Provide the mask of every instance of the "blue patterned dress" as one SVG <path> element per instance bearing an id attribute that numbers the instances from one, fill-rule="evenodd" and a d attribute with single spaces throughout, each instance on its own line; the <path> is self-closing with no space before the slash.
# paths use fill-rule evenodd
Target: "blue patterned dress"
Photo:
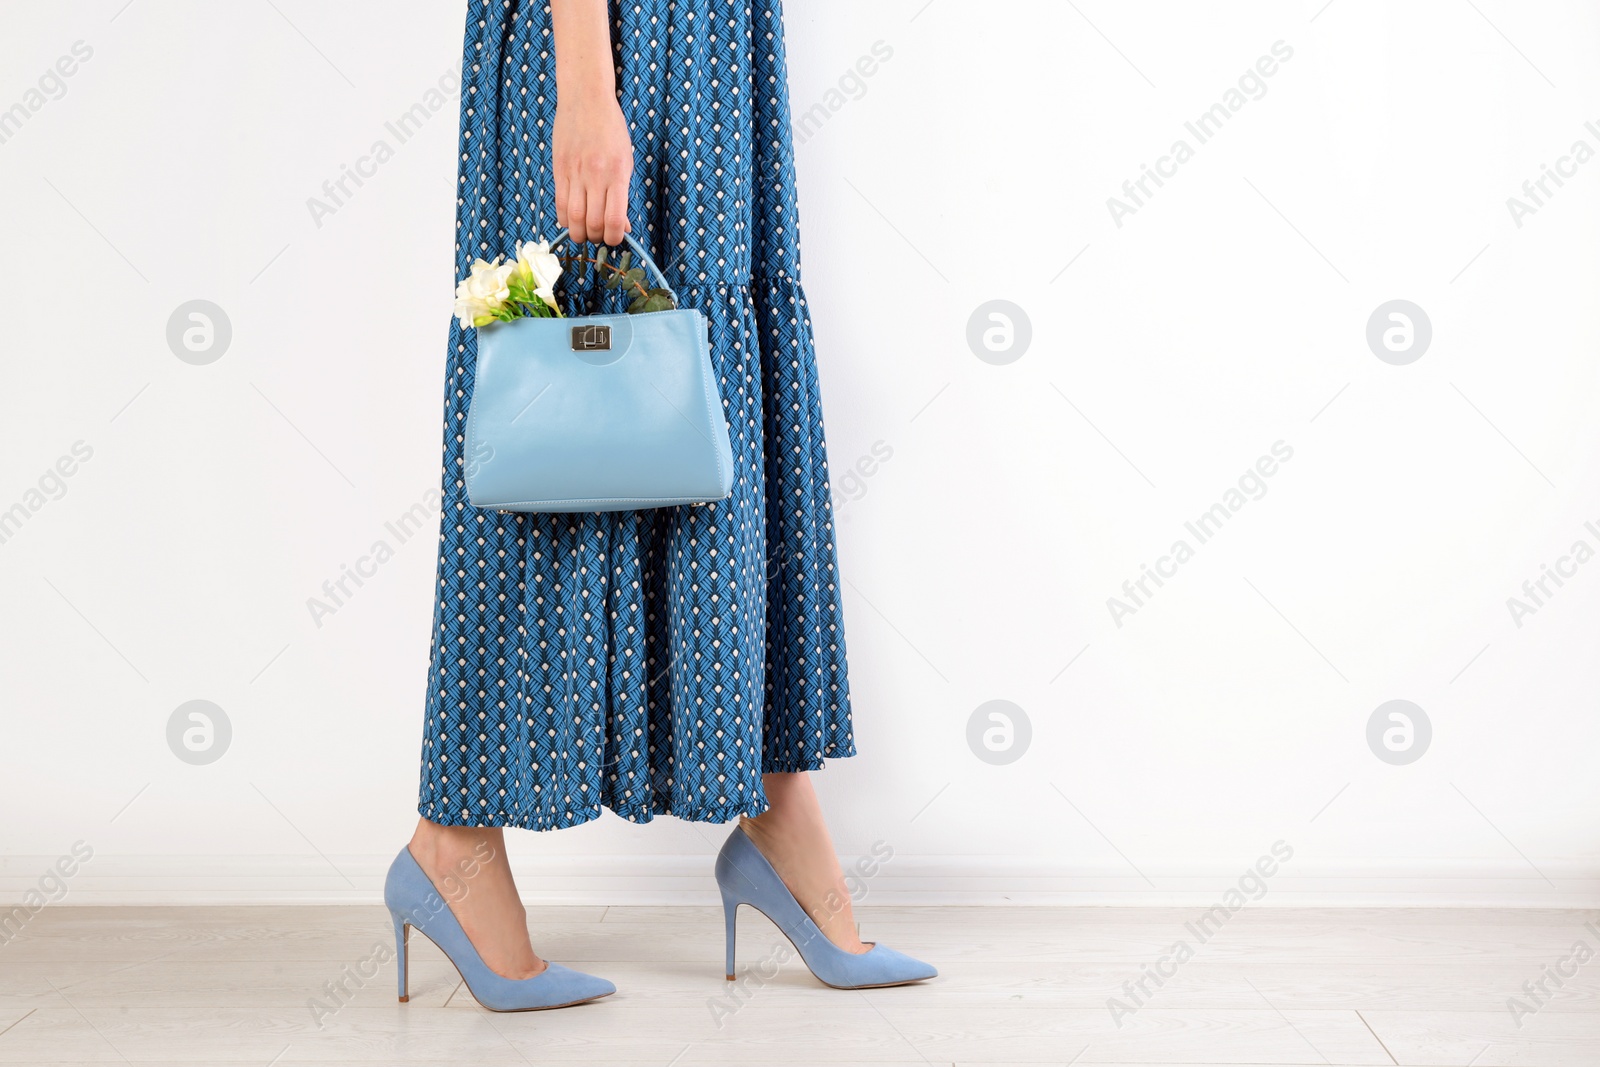
<path id="1" fill-rule="evenodd" d="M 795 182 L 780 0 L 612 0 L 611 9 L 621 105 L 636 149 L 629 218 L 686 305 L 707 315 L 736 466 L 732 497 L 711 506 L 572 515 L 490 512 L 469 505 L 463 484 L 463 440 L 476 360 L 476 334 L 451 325 L 444 418 L 444 500 L 418 811 L 439 823 L 554 829 L 595 819 L 603 807 L 642 823 L 661 813 L 716 823 L 766 810 L 762 772 L 817 769 L 827 757 L 854 754 L 823 426 L 811 328 L 800 282 Z M 458 212 L 457 277 L 473 260 L 513 252 L 516 243 L 557 233 L 550 145 L 556 102 L 554 46 L 547 0 L 470 0 L 466 32 Z M 585 284 L 562 280 L 569 311 L 619 310 L 619 294 L 598 288 L 591 273 Z"/>

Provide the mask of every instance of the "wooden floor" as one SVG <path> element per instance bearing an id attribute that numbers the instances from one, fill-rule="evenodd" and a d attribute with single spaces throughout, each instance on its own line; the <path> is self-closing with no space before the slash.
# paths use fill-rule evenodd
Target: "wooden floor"
<path id="1" fill-rule="evenodd" d="M 507 1065 L 579 1062 L 592 1065 L 789 1064 L 1094 1064 L 1537 1065 L 1600 1066 L 1600 957 L 1581 964 L 1569 958 L 1578 941 L 1600 950 L 1600 911 L 1244 909 L 1203 944 L 1186 926 L 1197 909 L 862 908 L 863 934 L 934 961 L 942 977 L 921 986 L 844 993 L 822 987 L 796 962 L 770 967 L 786 943 L 758 914 L 741 911 L 741 983 L 733 991 L 723 978 L 720 910 L 709 908 L 531 908 L 536 945 L 547 957 L 606 976 L 619 985 L 617 996 L 568 1010 L 499 1015 L 480 1010 L 442 954 L 413 934 L 412 1002 L 397 1003 L 390 926 L 380 908 L 47 908 L 0 950 L 0 1063 Z M 1160 969 L 1161 985 L 1145 978 L 1147 994 L 1122 988 Z M 1181 964 L 1168 955 L 1180 940 L 1195 951 Z M 1543 980 L 1550 995 L 1529 996 L 1522 984 Z M 1507 1007 L 1515 996 L 1531 1010 L 1517 1019 Z"/>

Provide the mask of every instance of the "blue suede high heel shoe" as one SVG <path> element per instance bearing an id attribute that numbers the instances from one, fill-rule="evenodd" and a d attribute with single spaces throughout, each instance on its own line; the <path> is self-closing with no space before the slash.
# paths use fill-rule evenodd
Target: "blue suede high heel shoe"
<path id="1" fill-rule="evenodd" d="M 406 847 L 402 849 L 390 867 L 385 884 L 385 900 L 393 919 L 397 948 L 399 1001 L 409 1001 L 407 942 L 411 927 L 422 932 L 449 957 L 472 994 L 484 1008 L 499 1012 L 527 1011 L 564 1007 L 598 999 L 617 991 L 612 982 L 549 962 L 545 971 L 531 978 L 513 979 L 499 975 L 484 963 L 447 904 Z"/>
<path id="2" fill-rule="evenodd" d="M 740 827 L 735 829 L 720 849 L 715 870 L 725 909 L 726 937 L 726 978 L 735 980 L 735 944 L 737 908 L 744 903 L 761 912 L 785 934 L 817 979 L 834 988 L 853 989 L 900 985 L 936 977 L 935 967 L 876 943 L 865 954 L 850 953 L 836 946 L 804 911 L 765 856 Z"/>

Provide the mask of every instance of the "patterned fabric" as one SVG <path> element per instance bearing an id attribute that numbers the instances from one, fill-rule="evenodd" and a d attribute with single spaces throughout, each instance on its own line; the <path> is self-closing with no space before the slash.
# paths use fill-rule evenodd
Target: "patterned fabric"
<path id="1" fill-rule="evenodd" d="M 419 811 L 437 823 L 554 829 L 596 819 L 603 807 L 642 823 L 661 813 L 716 823 L 766 810 L 761 773 L 818 769 L 826 757 L 854 755 L 822 419 L 810 321 L 800 281 L 795 185 L 780 0 L 613 0 L 611 9 L 621 103 L 636 146 L 630 218 L 680 297 L 706 314 L 737 466 L 732 497 L 710 506 L 574 515 L 508 513 L 475 509 L 465 497 L 463 442 L 476 356 L 475 331 L 451 327 L 444 420 L 444 501 Z M 472 263 L 556 232 L 550 140 L 557 92 L 548 4 L 523 0 L 470 0 L 466 35 L 456 276 Z M 564 279 L 562 294 L 575 313 L 621 310 L 622 297 L 594 284 L 593 272 L 584 284 Z"/>

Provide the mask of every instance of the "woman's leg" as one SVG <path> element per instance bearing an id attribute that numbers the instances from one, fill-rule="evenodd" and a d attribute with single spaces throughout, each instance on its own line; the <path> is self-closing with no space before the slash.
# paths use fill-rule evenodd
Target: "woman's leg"
<path id="1" fill-rule="evenodd" d="M 830 834 L 808 773 L 765 773 L 763 783 L 770 805 L 768 810 L 755 818 L 741 818 L 741 827 L 772 865 L 802 907 L 836 946 L 857 954 L 868 950 L 858 937 L 850 897 Z"/>
<path id="2" fill-rule="evenodd" d="M 485 964 L 504 977 L 521 979 L 543 973 L 547 965 L 533 951 L 527 928 L 525 908 L 519 899 L 504 846 L 501 828 L 455 827 L 435 823 L 421 818 L 409 846 L 411 854 L 445 900 Z"/>

